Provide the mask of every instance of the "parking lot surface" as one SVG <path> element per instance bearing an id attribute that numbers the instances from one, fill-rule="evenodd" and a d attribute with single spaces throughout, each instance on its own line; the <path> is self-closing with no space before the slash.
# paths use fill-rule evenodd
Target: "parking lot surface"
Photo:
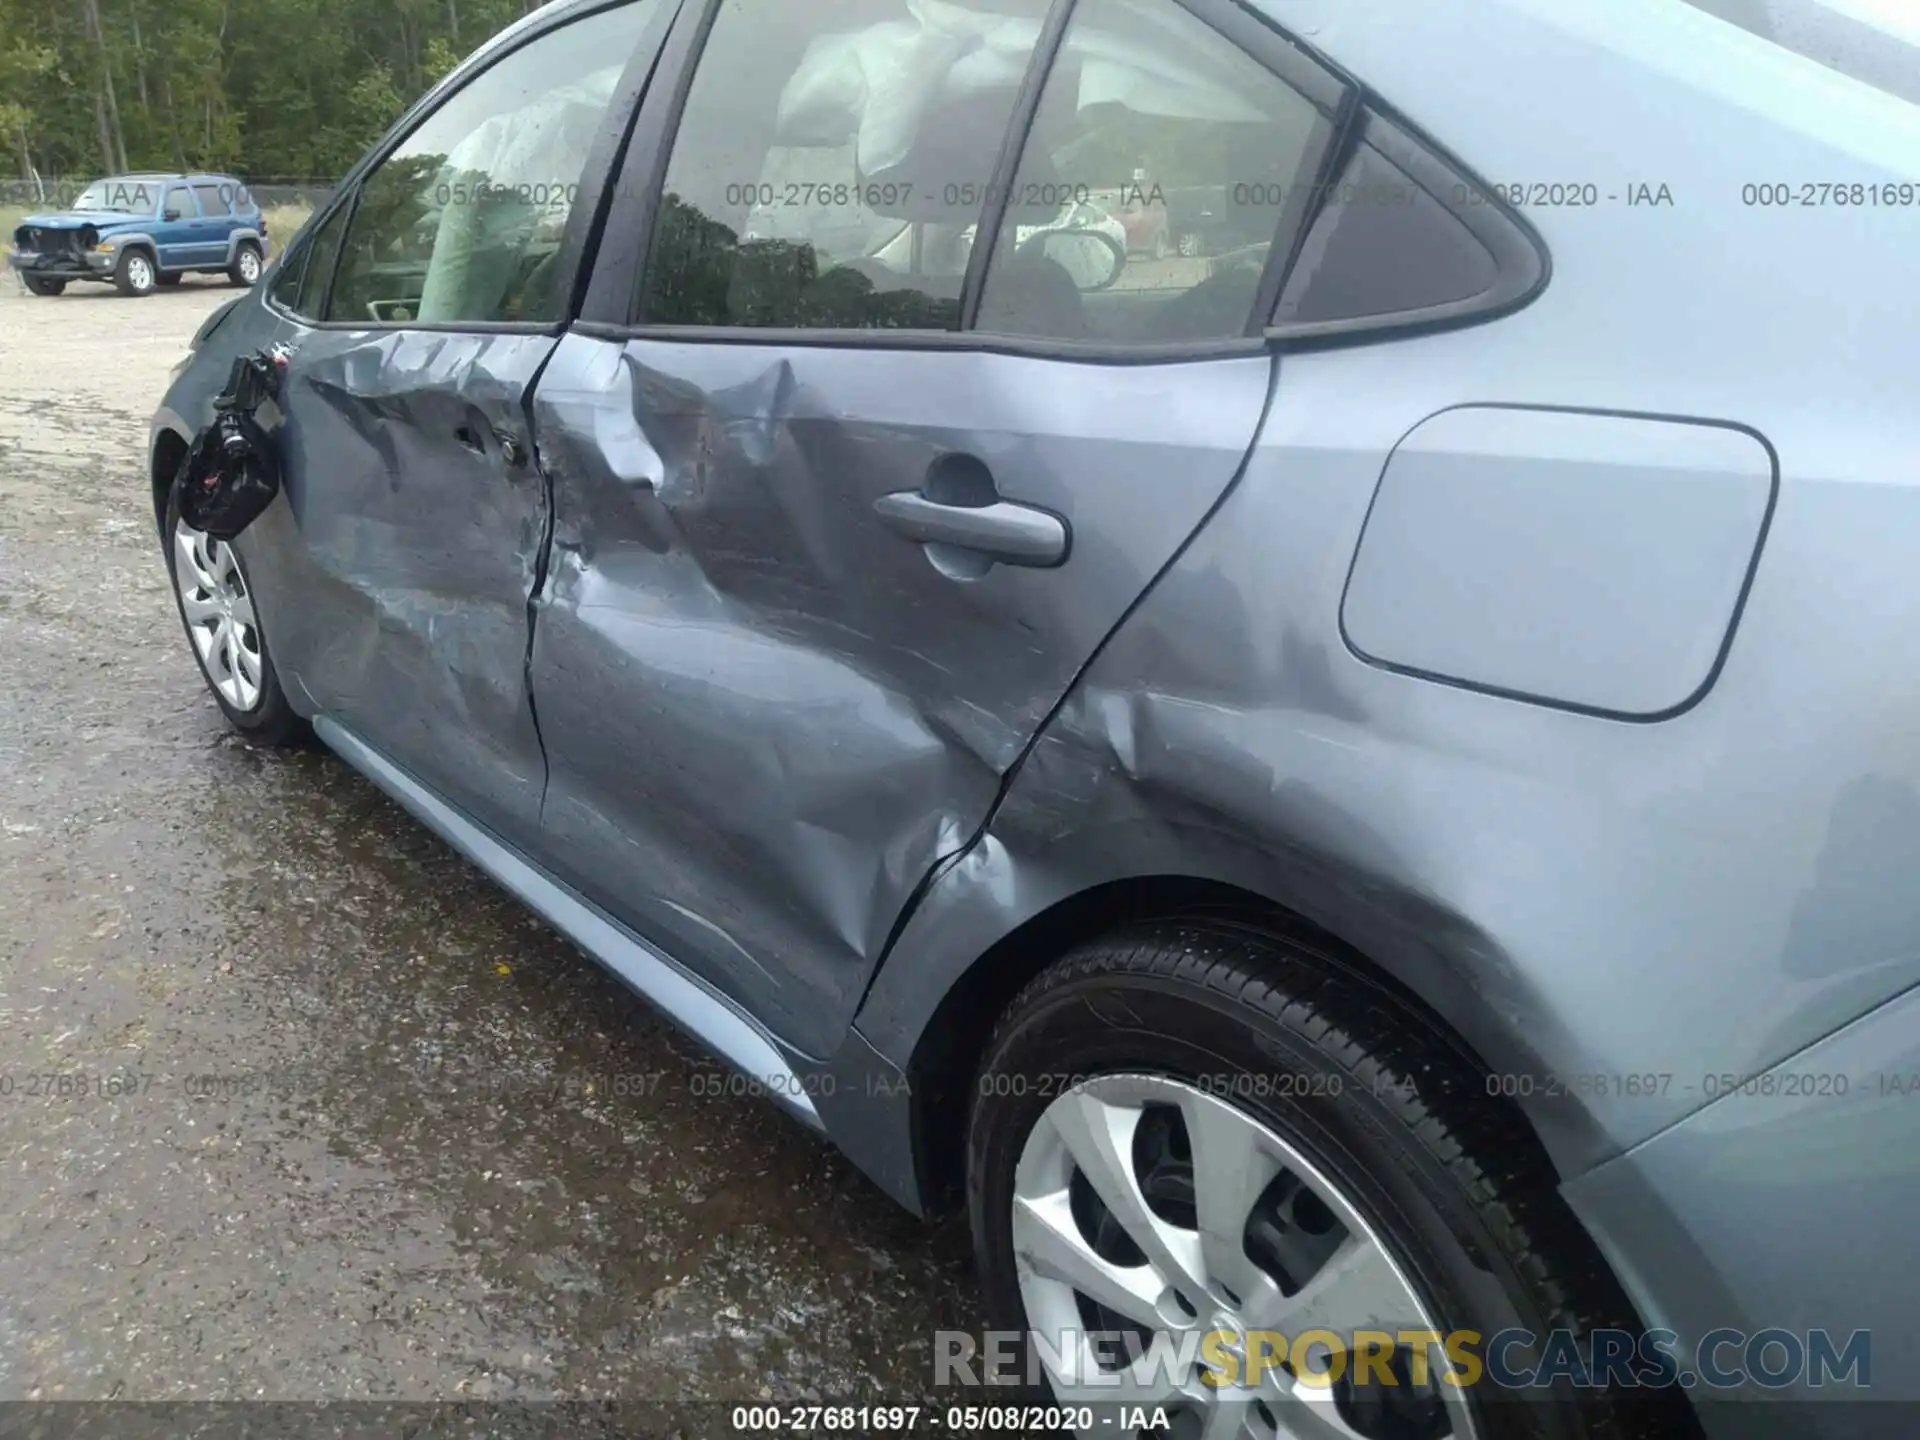
<path id="1" fill-rule="evenodd" d="M 927 1227 L 895 1208 L 831 1150 L 765 1102 L 728 1093 L 724 1071 L 327 752 L 261 753 L 231 737 L 191 661 L 167 585 L 142 466 L 146 420 L 197 323 L 233 291 L 205 280 L 130 301 L 101 286 L 36 300 L 0 276 L 0 1036 L 0 1400 L 831 1402 L 932 1402 L 933 1332 L 978 1326 L 964 1226 Z"/>

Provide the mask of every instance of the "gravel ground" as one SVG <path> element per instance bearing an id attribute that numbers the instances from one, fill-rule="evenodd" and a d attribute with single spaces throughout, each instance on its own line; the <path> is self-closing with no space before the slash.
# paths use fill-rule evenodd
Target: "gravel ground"
<path id="1" fill-rule="evenodd" d="M 201 279 L 136 302 L 88 285 L 55 300 L 26 297 L 0 280 L 0 761 L 0 1401 L 621 1402 L 634 1432 L 669 1432 L 661 1404 L 765 1399 L 932 1404 L 933 1331 L 979 1326 L 963 1226 L 926 1227 L 895 1208 L 830 1149 L 765 1103 L 700 1093 L 720 1072 L 654 1014 L 326 752 L 262 754 L 230 737 L 192 662 L 168 591 L 142 471 L 146 420 L 197 322 L 233 292 Z M 723 1412 L 693 1408 L 686 1433 L 723 1433 Z M 129 1417 L 77 1406 L 117 1435 Z"/>

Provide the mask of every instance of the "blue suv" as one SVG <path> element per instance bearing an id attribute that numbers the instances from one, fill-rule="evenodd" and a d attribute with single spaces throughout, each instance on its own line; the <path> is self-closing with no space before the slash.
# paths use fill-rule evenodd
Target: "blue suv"
<path id="1" fill-rule="evenodd" d="M 15 230 L 8 260 L 33 295 L 60 295 L 70 280 L 112 281 L 122 294 L 138 296 L 177 282 L 188 272 L 225 273 L 237 285 L 250 287 L 261 276 L 268 254 L 267 224 L 246 185 L 227 175 L 143 173 L 100 179 L 87 186 L 68 211 L 27 217 Z"/>

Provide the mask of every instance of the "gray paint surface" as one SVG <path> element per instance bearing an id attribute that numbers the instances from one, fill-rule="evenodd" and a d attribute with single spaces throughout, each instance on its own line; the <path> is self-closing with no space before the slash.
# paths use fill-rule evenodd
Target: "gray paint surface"
<path id="1" fill-rule="evenodd" d="M 1568 1196 L 1618 1267 L 1640 1277 L 1639 1288 L 1666 1301 L 1648 1323 L 1667 1325 L 1691 1342 L 1742 1315 L 1754 1329 L 1826 1330 L 1840 1351 L 1857 1331 L 1868 1331 L 1874 1403 L 1834 1419 L 1842 1435 L 1896 1434 L 1920 1396 L 1920 1347 L 1911 1288 L 1903 1279 L 1911 1248 L 1873 1249 L 1874 1238 L 1902 1234 L 1910 1227 L 1916 1179 L 1913 1108 L 1920 1081 L 1920 995 L 1909 992 L 1791 1059 L 1669 1132 L 1567 1186 Z M 1765 1413 L 1744 1406 L 1709 1415 L 1714 1440 L 1759 1440 L 1806 1431 L 1767 1427 Z M 1823 1397 L 1801 1384 L 1767 1396 L 1733 1393 L 1724 1398 L 1807 1402 Z M 1728 1346 L 1719 1359 L 1738 1364 L 1739 1346 Z"/>
<path id="2" fill-rule="evenodd" d="M 1774 494 L 1773 459 L 1754 434 L 1733 428 L 1635 417 L 1481 406 L 1449 410 L 1424 421 L 1394 448 L 1370 511 L 1342 604 L 1343 633 L 1358 653 L 1381 664 L 1519 696 L 1625 716 L 1648 717 L 1682 706 L 1703 691 L 1726 643 Z"/>
<path id="3" fill-rule="evenodd" d="M 539 385 L 535 416 L 555 505 L 553 560 L 539 608 L 530 676 L 551 772 L 542 836 L 553 865 L 809 1054 L 829 1055 L 914 888 L 937 860 L 962 848 L 985 819 L 1004 775 L 1095 648 L 1231 481 L 1257 428 L 1272 368 L 1266 356 L 1166 367 L 1119 368 L 981 354 L 601 341 L 574 334 L 565 340 Z M 987 556 L 921 545 L 889 527 L 874 502 L 904 490 L 975 506 L 987 493 L 1059 514 L 1073 531 L 1071 559 L 1057 570 L 986 562 Z M 982 496 L 948 496 L 948 482 L 985 486 Z"/>
<path id="4" fill-rule="evenodd" d="M 262 599 L 276 664 L 307 707 L 341 719 L 390 759 L 514 839 L 534 837 L 547 775 L 525 680 L 530 598 L 548 523 L 546 489 L 533 469 L 505 464 L 500 441 L 512 437 L 526 450 L 525 392 L 555 343 L 549 336 L 311 329 L 286 320 L 279 336 L 297 347 L 285 382 L 285 506 L 277 505 L 245 537 L 248 562 L 281 578 Z"/>

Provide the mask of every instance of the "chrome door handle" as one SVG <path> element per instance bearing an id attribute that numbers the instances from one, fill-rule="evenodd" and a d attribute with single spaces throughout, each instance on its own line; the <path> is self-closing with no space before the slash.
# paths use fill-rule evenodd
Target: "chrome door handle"
<path id="1" fill-rule="evenodd" d="M 889 527 L 907 539 L 926 544 L 941 544 L 982 554 L 1002 563 L 1048 569 L 1063 564 L 1068 556 L 1070 535 L 1066 521 L 1050 511 L 1004 501 L 983 505 L 962 505 L 937 502 L 918 492 L 904 491 L 881 496 L 873 502 L 875 511 Z"/>

